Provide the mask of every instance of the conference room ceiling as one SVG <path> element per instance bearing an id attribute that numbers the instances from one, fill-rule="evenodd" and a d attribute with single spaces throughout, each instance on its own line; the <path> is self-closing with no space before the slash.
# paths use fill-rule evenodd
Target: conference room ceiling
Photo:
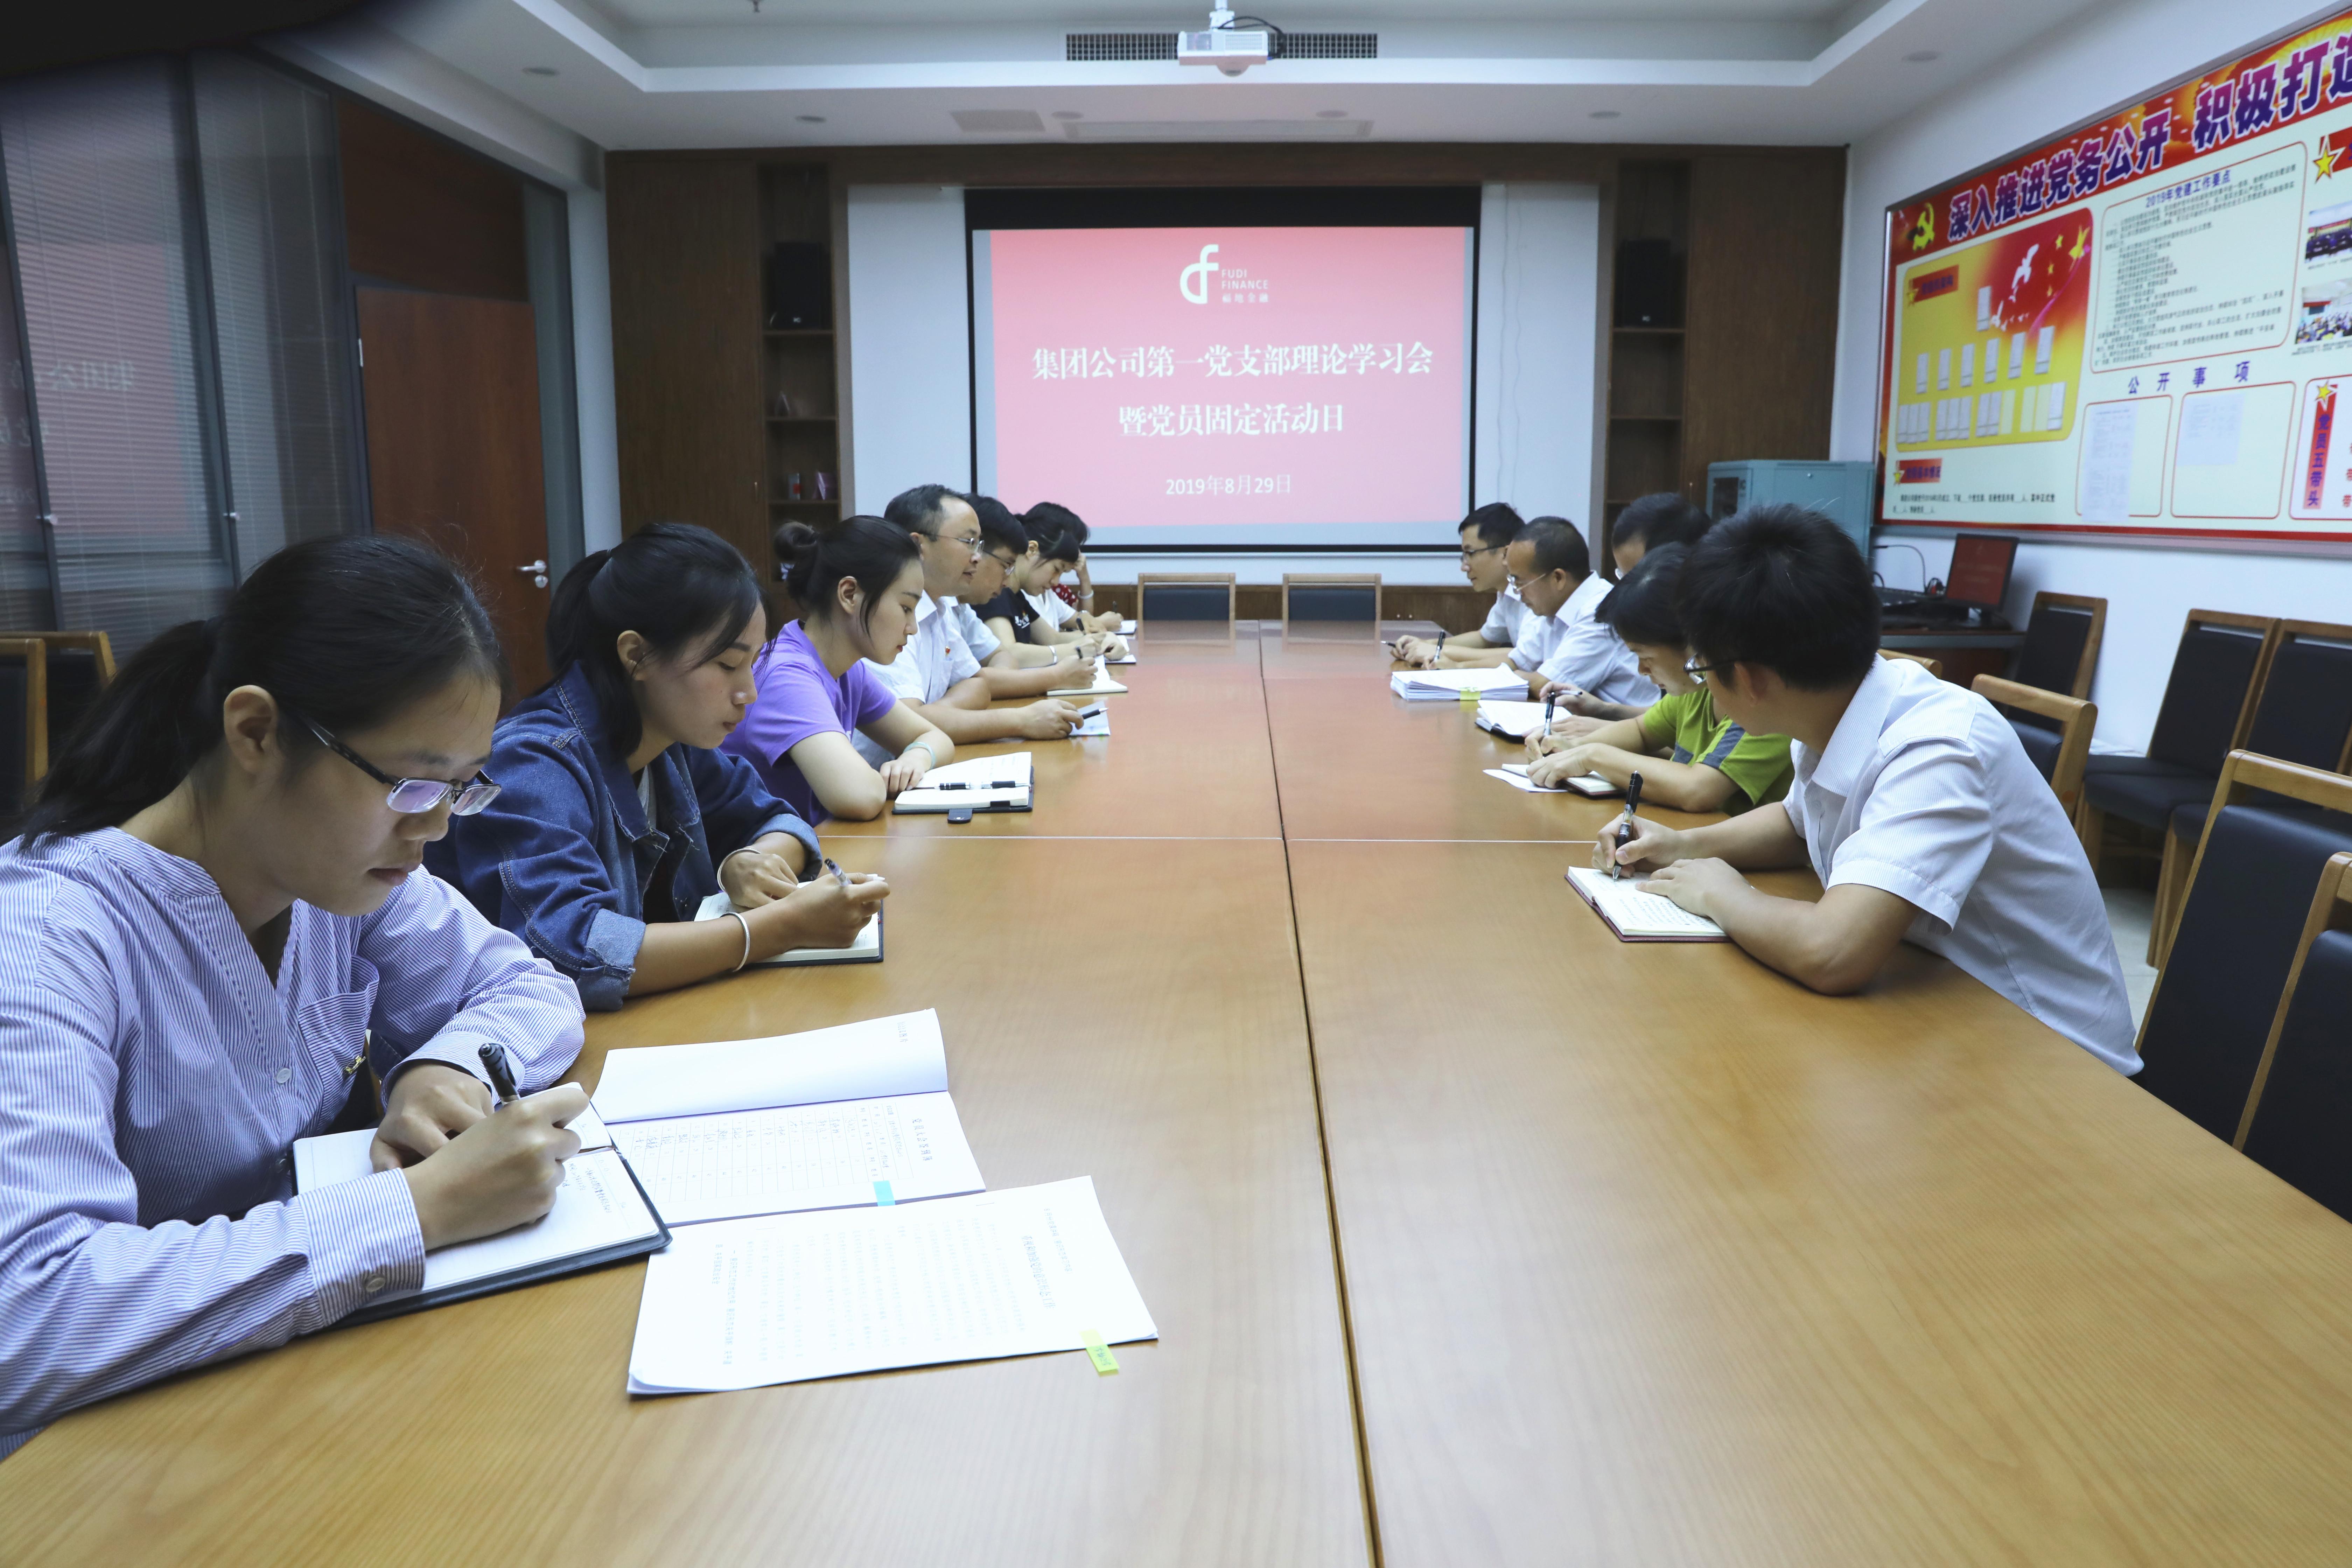
<path id="1" fill-rule="evenodd" d="M 417 55 L 605 149 L 1128 141 L 1657 142 L 1839 145 L 1864 138 L 1904 111 L 1980 80 L 1988 68 L 2091 9 L 2099 0 L 1483 0 L 1461 5 L 1385 0 L 1318 0 L 1258 7 L 1292 31 L 1377 33 L 1377 58 L 1274 60 L 1235 79 L 1168 61 L 1074 61 L 1066 58 L 1066 33 L 1171 31 L 1203 25 L 1204 7 L 1150 0 L 1095 0 L 1066 12 L 1034 0 L 390 0 L 383 6 L 293 40 L 297 57 Z"/>

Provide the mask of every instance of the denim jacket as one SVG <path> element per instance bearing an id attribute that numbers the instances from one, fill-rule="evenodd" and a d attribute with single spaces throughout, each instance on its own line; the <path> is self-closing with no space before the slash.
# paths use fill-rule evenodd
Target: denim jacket
<path id="1" fill-rule="evenodd" d="M 715 861 L 772 831 L 802 840 L 813 865 L 819 851 L 814 829 L 766 788 L 751 764 L 733 755 L 677 743 L 653 758 L 657 803 L 671 820 L 668 833 L 649 823 L 624 757 L 614 754 L 586 677 L 574 666 L 558 682 L 518 705 L 497 724 L 489 773 L 503 788 L 489 806 L 475 816 L 452 819 L 448 837 L 426 848 L 433 872 L 457 886 L 487 918 L 518 936 L 576 984 L 585 1010 L 608 1012 L 622 1006 L 646 932 L 646 884 L 678 835 L 684 839 L 670 886 L 677 914 L 686 920 L 719 885 Z"/>

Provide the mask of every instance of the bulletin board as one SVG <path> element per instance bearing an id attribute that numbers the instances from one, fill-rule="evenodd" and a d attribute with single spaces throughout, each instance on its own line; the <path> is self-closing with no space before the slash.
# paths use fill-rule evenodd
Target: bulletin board
<path id="1" fill-rule="evenodd" d="M 2352 542 L 2352 10 L 2209 68 L 2058 138 L 1887 209 L 1888 289 L 1882 328 L 1881 522 L 2149 537 Z"/>

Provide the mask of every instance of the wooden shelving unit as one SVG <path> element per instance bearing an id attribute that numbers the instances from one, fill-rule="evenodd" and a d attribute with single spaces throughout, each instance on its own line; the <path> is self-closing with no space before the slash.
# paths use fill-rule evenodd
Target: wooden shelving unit
<path id="1" fill-rule="evenodd" d="M 839 514 L 841 476 L 835 331 L 830 328 L 780 329 L 763 324 L 761 335 L 762 394 L 766 465 L 764 483 L 772 525 L 794 518 L 813 521 Z M 761 264 L 764 279 L 766 258 L 779 241 L 833 244 L 831 189 L 827 166 L 821 163 L 762 163 L 759 167 Z M 819 475 L 828 476 L 832 494 L 822 499 L 816 494 Z"/>
<path id="2" fill-rule="evenodd" d="M 1597 564 L 1613 578 L 1608 550 L 1616 517 L 1630 501 L 1643 494 L 1681 489 L 1685 413 L 1685 276 L 1688 248 L 1690 169 L 1685 162 L 1626 162 L 1619 169 L 1614 206 L 1614 287 L 1610 339 L 1603 514 L 1595 542 Z"/>

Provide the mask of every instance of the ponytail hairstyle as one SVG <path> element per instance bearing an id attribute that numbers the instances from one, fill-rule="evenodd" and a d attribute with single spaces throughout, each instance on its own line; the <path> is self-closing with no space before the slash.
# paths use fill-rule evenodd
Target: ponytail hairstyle
<path id="1" fill-rule="evenodd" d="M 1592 612 L 1595 619 L 1613 628 L 1622 641 L 1655 647 L 1685 647 L 1687 640 L 1674 600 L 1688 547 L 1677 542 L 1651 548 Z"/>
<path id="2" fill-rule="evenodd" d="M 734 546 L 701 526 L 658 521 L 642 529 L 614 548 L 590 553 L 566 573 L 554 592 L 546 626 L 550 665 L 558 681 L 575 665 L 582 670 L 597 702 L 608 743 L 625 758 L 643 738 L 642 717 L 616 647 L 621 632 L 635 630 L 646 640 L 653 658 L 696 668 L 735 641 L 764 602 L 749 563 Z"/>
<path id="3" fill-rule="evenodd" d="M 264 560 L 235 592 L 222 616 L 170 627 L 130 658 L 65 742 L 29 808 L 10 827 L 28 843 L 115 826 L 168 795 L 222 743 L 224 699 L 240 686 L 258 686 L 290 710 L 338 735 L 363 731 L 465 674 L 504 684 L 503 660 L 490 620 L 458 567 L 424 546 L 391 536 L 341 536 L 292 544 Z M 307 725 L 280 720 L 276 742 L 305 764 L 321 749 Z"/>
<path id="4" fill-rule="evenodd" d="M 869 625 L 873 609 L 908 563 L 920 562 L 920 548 L 913 532 L 873 515 L 854 515 L 821 528 L 798 521 L 786 522 L 776 531 L 772 542 L 776 557 L 786 563 L 785 587 L 804 620 L 830 623 L 838 608 L 835 589 L 843 578 L 854 578 L 866 598 L 860 626 Z"/>
<path id="5" fill-rule="evenodd" d="M 1031 538 L 1039 544 L 1042 559 L 1075 563 L 1090 532 L 1086 523 L 1069 508 L 1049 501 L 1040 501 L 1021 516 Z"/>

